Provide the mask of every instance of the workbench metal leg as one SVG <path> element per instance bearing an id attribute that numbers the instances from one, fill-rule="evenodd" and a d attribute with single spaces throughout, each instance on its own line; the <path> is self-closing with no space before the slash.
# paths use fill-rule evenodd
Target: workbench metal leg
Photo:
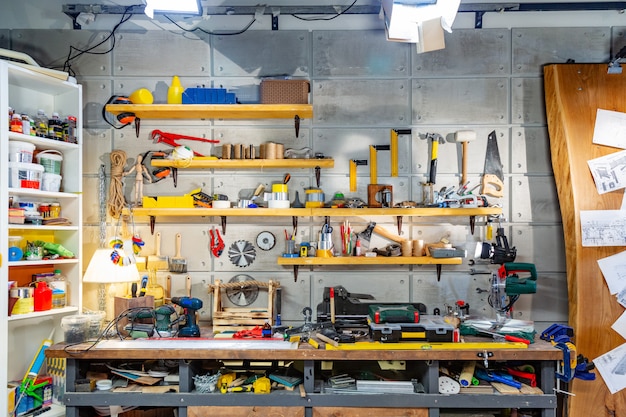
<path id="1" fill-rule="evenodd" d="M 79 368 L 78 364 L 78 360 L 66 358 L 65 375 L 65 392 L 73 391 L 75 386 L 75 382 L 78 376 Z M 79 408 L 71 406 L 71 404 L 66 404 L 66 408 L 65 417 L 79 417 Z"/>
<path id="2" fill-rule="evenodd" d="M 555 362 L 551 361 L 541 361 L 541 385 L 540 387 L 545 395 L 553 394 L 556 386 L 556 366 Z M 556 417 L 556 411 L 557 401 L 555 398 L 555 408 L 551 409 L 543 409 L 541 412 L 541 417 Z"/>
<path id="3" fill-rule="evenodd" d="M 180 392 L 191 392 L 193 389 L 193 382 L 192 384 L 193 374 L 189 362 L 185 360 L 179 360 L 179 388 Z"/>

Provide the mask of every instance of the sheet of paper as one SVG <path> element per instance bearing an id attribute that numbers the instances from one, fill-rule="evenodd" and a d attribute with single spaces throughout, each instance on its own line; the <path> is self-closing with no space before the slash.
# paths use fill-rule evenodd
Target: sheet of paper
<path id="1" fill-rule="evenodd" d="M 619 294 L 626 286 L 626 251 L 623 251 L 614 255 L 600 259 L 597 261 L 611 294 Z"/>
<path id="2" fill-rule="evenodd" d="M 625 188 L 626 186 L 626 150 L 612 153 L 595 159 L 589 160 L 587 162 L 599 194 L 603 194 Z"/>
<path id="3" fill-rule="evenodd" d="M 582 247 L 609 246 L 626 246 L 626 211 L 618 210 L 592 210 L 588 211 L 580 210 L 580 216 L 582 235 Z"/>
<path id="4" fill-rule="evenodd" d="M 611 327 L 614 330 L 619 334 L 625 339 L 626 339 L 626 312 L 624 312 L 614 323 Z"/>
<path id="5" fill-rule="evenodd" d="M 610 392 L 614 394 L 626 387 L 626 344 L 623 344 L 608 352 L 592 361 L 601 375 Z"/>
<path id="6" fill-rule="evenodd" d="M 594 129 L 593 143 L 603 145 L 624 149 L 626 149 L 626 113 L 607 110 L 599 109 L 597 111 Z"/>

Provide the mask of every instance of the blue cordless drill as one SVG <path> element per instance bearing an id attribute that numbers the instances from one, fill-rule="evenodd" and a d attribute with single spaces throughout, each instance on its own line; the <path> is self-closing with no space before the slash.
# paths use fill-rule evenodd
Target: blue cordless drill
<path id="1" fill-rule="evenodd" d="M 178 337 L 200 337 L 200 329 L 196 322 L 196 311 L 203 307 L 203 303 L 201 299 L 190 297 L 172 297 L 171 302 L 184 308 L 185 324 L 183 327 L 179 326 Z"/>

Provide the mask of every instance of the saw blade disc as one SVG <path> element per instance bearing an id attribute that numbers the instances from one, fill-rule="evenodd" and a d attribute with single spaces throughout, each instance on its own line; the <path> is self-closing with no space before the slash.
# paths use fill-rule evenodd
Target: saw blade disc
<path id="1" fill-rule="evenodd" d="M 276 240 L 274 234 L 268 231 L 263 231 L 258 234 L 256 240 L 257 246 L 261 249 L 265 251 L 269 251 L 275 246 Z"/>
<path id="2" fill-rule="evenodd" d="M 236 241 L 229 247 L 228 254 L 230 261 L 235 265 L 239 267 L 246 267 L 252 264 L 256 257 L 256 251 L 253 245 L 249 242 L 245 240 Z"/>
<path id="3" fill-rule="evenodd" d="M 257 285 L 246 283 L 252 281 L 256 281 L 251 276 L 244 274 L 240 274 L 233 277 L 229 280 L 229 284 L 236 283 L 240 283 L 240 286 L 227 287 L 225 292 L 229 300 L 234 304 L 240 306 L 246 306 L 252 304 L 257 298 L 259 290 Z"/>

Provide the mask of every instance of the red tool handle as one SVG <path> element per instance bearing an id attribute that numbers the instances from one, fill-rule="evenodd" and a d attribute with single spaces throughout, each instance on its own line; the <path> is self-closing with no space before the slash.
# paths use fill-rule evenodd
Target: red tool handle
<path id="1" fill-rule="evenodd" d="M 524 338 L 519 337 L 510 335 L 504 335 L 504 337 L 505 341 L 523 343 L 529 345 L 530 343 L 530 341 Z"/>

